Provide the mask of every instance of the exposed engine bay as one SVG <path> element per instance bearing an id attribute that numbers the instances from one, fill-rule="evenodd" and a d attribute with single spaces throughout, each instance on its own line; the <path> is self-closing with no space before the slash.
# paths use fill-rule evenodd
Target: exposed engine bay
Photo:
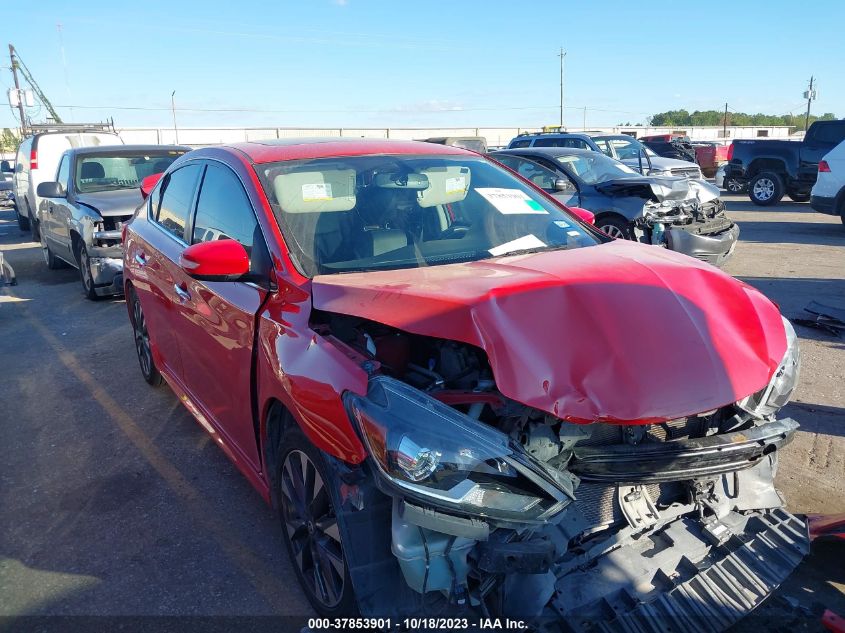
<path id="1" fill-rule="evenodd" d="M 484 351 L 469 344 L 412 334 L 358 317 L 314 311 L 311 327 L 358 361 L 371 377 L 367 397 L 350 396 L 346 403 L 377 466 L 376 486 L 392 499 L 390 543 L 405 583 L 421 601 L 361 604 L 362 611 L 411 608 L 465 609 L 562 625 L 566 630 L 587 631 L 601 621 L 606 630 L 624 630 L 633 625 L 655 631 L 668 620 L 695 628 L 721 630 L 755 607 L 783 580 L 808 551 L 805 523 L 781 509 L 782 501 L 773 484 L 778 450 L 790 442 L 798 424 L 759 405 L 776 400 L 772 384 L 738 403 L 679 419 L 652 424 L 575 423 L 508 398 L 497 390 L 495 377 Z M 651 204 L 653 221 L 701 222 L 702 206 L 669 197 Z M 792 367 L 785 359 L 780 376 L 797 369 L 797 355 Z M 395 422 L 396 418 L 417 420 L 412 428 Z"/>

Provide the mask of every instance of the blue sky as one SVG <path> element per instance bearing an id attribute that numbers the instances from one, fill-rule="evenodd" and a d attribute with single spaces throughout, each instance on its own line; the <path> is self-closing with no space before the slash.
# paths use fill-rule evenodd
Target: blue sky
<path id="1" fill-rule="evenodd" d="M 566 122 L 581 126 L 586 105 L 588 126 L 643 122 L 649 114 L 670 109 L 721 109 L 726 101 L 735 112 L 802 113 L 802 93 L 811 74 L 817 76 L 819 97 L 812 110 L 845 116 L 845 44 L 840 33 L 845 19 L 845 2 L 648 2 L 456 1 L 316 0 L 284 2 L 148 0 L 129 4 L 106 0 L 4 2 L 2 25 L 3 43 L 11 42 L 65 120 L 90 121 L 112 116 L 118 126 L 171 125 L 170 98 L 174 89 L 177 108 L 216 110 L 260 110 L 264 112 L 177 112 L 180 127 L 229 126 L 411 127 L 416 126 L 536 126 L 558 122 L 559 84 L 558 47 L 566 47 Z M 0 58 L 0 84 L 5 92 L 12 82 L 7 59 Z M 15 125 L 15 113 L 0 106 L 0 126 Z"/>

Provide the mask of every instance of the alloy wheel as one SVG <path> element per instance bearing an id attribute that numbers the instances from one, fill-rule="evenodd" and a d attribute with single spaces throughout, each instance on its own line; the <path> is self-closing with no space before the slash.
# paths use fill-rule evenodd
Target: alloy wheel
<path id="1" fill-rule="evenodd" d="M 737 181 L 733 179 L 729 179 L 726 183 L 726 187 L 725 188 L 729 191 L 733 193 L 739 193 L 742 189 L 742 185 Z"/>
<path id="2" fill-rule="evenodd" d="M 612 238 L 623 239 L 626 237 L 620 228 L 611 224 L 599 227 L 601 231 L 602 231 Z"/>
<path id="3" fill-rule="evenodd" d="M 86 248 L 83 247 L 80 252 L 80 271 L 84 288 L 86 292 L 90 293 L 93 288 L 93 281 L 90 269 L 90 263 Z"/>
<path id="4" fill-rule="evenodd" d="M 763 201 L 769 200 L 774 195 L 775 189 L 775 184 L 770 178 L 761 178 L 755 181 L 753 189 L 753 194 L 756 199 Z"/>
<path id="5" fill-rule="evenodd" d="M 136 348 L 142 371 L 145 377 L 151 375 L 152 371 L 152 359 L 148 333 L 143 312 L 137 296 L 133 302 L 133 325 Z"/>
<path id="6" fill-rule="evenodd" d="M 327 608 L 336 607 L 343 597 L 346 571 L 337 519 L 328 490 L 316 466 L 304 452 L 294 449 L 286 455 L 281 474 L 281 490 L 283 497 L 283 509 L 282 514 L 295 562 L 308 589 L 321 605 Z"/>

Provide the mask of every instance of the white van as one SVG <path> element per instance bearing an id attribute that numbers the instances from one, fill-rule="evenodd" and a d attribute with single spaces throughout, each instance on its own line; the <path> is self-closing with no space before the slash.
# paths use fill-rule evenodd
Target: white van
<path id="1" fill-rule="evenodd" d="M 827 153 L 819 163 L 818 176 L 816 182 L 811 191 L 811 207 L 818 212 L 839 216 L 845 225 L 845 140 Z"/>
<path id="2" fill-rule="evenodd" d="M 69 149 L 79 147 L 123 144 L 122 140 L 115 132 L 101 131 L 90 131 L 86 128 L 80 127 L 58 125 L 51 129 L 40 130 L 38 126 L 32 126 L 38 131 L 33 135 L 23 140 L 17 149 L 14 183 L 17 221 L 20 229 L 25 231 L 31 229 L 31 221 L 36 217 L 35 212 L 39 208 L 40 200 L 36 194 L 37 186 L 42 182 L 54 180 L 59 161 L 63 153 Z M 34 239 L 38 239 L 37 224 L 34 228 Z"/>

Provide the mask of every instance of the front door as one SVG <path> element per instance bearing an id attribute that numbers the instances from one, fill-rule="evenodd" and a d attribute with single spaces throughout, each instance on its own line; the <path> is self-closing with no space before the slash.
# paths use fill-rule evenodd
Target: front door
<path id="1" fill-rule="evenodd" d="M 261 468 L 251 407 L 252 358 L 256 316 L 267 295 L 267 290 L 254 281 L 198 281 L 179 269 L 172 290 L 174 298 L 180 305 L 174 327 L 180 350 L 185 386 L 194 403 L 216 428 L 226 443 L 256 471 Z M 250 255 L 252 278 L 257 281 L 269 279 L 269 257 L 252 205 L 241 181 L 231 169 L 221 163 L 209 162 L 205 169 L 196 204 L 189 243 L 193 244 L 220 239 L 234 239 L 241 243 Z"/>

